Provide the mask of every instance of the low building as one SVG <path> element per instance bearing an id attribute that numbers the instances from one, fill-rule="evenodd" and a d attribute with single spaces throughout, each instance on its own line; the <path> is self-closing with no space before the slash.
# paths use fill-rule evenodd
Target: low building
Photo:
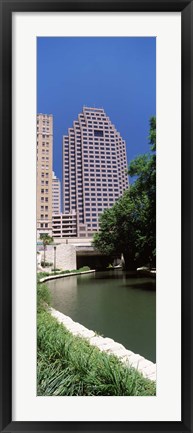
<path id="1" fill-rule="evenodd" d="M 75 213 L 67 214 L 63 214 L 59 213 L 61 214 L 53 214 L 52 217 L 52 234 L 53 238 L 67 238 L 76 237 L 77 235 L 77 216 Z"/>

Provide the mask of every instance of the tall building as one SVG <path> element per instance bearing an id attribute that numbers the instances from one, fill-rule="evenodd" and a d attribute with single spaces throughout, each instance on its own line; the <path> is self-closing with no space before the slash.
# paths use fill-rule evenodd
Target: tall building
<path id="1" fill-rule="evenodd" d="M 73 122 L 73 127 L 68 129 L 68 135 L 63 137 L 63 210 L 64 214 L 77 214 L 77 237 L 88 237 L 93 235 L 93 233 L 99 229 L 99 222 L 98 218 L 105 208 L 111 207 L 128 186 L 126 145 L 120 134 L 105 113 L 103 109 L 97 108 L 83 107 L 83 112 L 78 115 L 78 120 Z"/>
<path id="2" fill-rule="evenodd" d="M 61 200 L 60 196 L 61 192 L 60 185 L 60 180 L 56 177 L 54 172 L 52 172 L 52 213 L 53 215 L 58 214 L 60 214 L 61 210 Z"/>
<path id="3" fill-rule="evenodd" d="M 52 115 L 38 114 L 37 117 L 37 236 L 39 237 L 41 233 L 46 233 L 52 236 L 52 176 L 53 134 L 53 119 Z"/>

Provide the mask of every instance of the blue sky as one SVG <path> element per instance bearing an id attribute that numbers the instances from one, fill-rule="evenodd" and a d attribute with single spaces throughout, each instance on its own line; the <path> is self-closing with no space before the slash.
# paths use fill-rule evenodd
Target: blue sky
<path id="1" fill-rule="evenodd" d="M 148 37 L 115 37 L 38 37 L 37 42 L 37 113 L 53 114 L 54 124 L 54 170 L 57 176 L 62 180 L 62 136 L 67 134 L 69 128 L 82 110 L 83 105 L 99 108 L 103 107 L 106 113 L 122 136 L 126 141 L 128 162 L 140 153 L 144 153 L 149 151 L 148 135 L 149 131 L 149 120 L 152 115 L 156 115 L 156 38 Z"/>

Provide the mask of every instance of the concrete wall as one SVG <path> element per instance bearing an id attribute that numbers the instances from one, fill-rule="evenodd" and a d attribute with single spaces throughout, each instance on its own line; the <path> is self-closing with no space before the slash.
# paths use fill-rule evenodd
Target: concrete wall
<path id="1" fill-rule="evenodd" d="M 61 244 L 56 246 L 56 267 L 57 269 L 66 270 L 71 270 L 76 269 L 76 248 L 74 245 L 62 244 Z M 52 262 L 54 268 L 54 248 L 52 245 L 48 245 L 50 246 L 47 246 L 46 255 L 46 261 L 48 262 Z M 41 253 L 42 259 L 43 261 L 44 254 L 42 250 Z"/>

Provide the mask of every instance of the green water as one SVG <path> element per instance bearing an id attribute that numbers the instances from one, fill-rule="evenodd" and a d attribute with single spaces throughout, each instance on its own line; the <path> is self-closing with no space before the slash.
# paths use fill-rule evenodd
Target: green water
<path id="1" fill-rule="evenodd" d="M 126 348 L 135 352 L 154 362 L 156 361 L 156 303 L 155 280 L 148 278 L 137 278 L 129 276 L 124 271 L 117 271 L 97 272 L 94 274 L 89 274 L 63 278 L 55 280 L 49 281 L 48 285 L 52 294 L 52 307 L 71 317 L 74 321 L 78 322 L 104 336 L 112 338 L 117 342 L 122 343 Z"/>

